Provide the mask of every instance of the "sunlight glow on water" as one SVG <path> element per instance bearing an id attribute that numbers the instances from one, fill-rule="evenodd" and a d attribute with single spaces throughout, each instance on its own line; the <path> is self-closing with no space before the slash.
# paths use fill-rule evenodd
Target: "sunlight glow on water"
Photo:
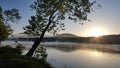
<path id="1" fill-rule="evenodd" d="M 52 65 L 56 68 L 120 68 L 120 64 L 119 66 L 120 60 L 120 55 L 115 54 L 111 54 L 103 53 L 98 51 L 94 51 L 93 49 L 93 51 L 87 50 L 78 50 L 70 52 L 64 52 L 53 48 L 49 48 L 47 49 L 48 55 L 48 59 L 47 59 L 51 64 L 52 62 Z"/>
<path id="2" fill-rule="evenodd" d="M 91 51 L 91 56 L 98 58 L 102 57 L 103 55 L 104 54 L 98 51 Z"/>
<path id="3" fill-rule="evenodd" d="M 118 48 L 116 49 L 120 48 L 120 45 L 104 45 L 104 47 L 102 43 L 102 45 L 98 44 L 78 44 L 81 46 L 83 45 L 85 47 L 88 46 L 94 49 L 91 49 L 91 50 L 87 48 L 87 49 L 82 48 L 79 49 L 77 44 L 70 44 L 72 43 L 68 44 L 68 43 L 64 45 L 63 44 L 65 43 L 63 43 L 60 45 L 53 43 L 52 42 L 52 46 L 53 44 L 55 45 L 50 47 L 49 45 L 47 48 L 48 58 L 47 56 L 47 61 L 51 63 L 49 64 L 52 64 L 54 68 L 120 68 L 120 55 L 119 53 L 111 52 L 113 53 L 103 52 L 105 50 L 108 49 L 108 52 L 112 47 L 112 49 L 116 48 L 114 49 Z M 24 46 L 27 47 L 28 49 L 32 46 L 28 44 L 32 44 L 34 42 L 24 42 L 20 41 L 22 42 L 18 42 L 26 45 Z M 104 48 L 105 49 L 102 51 L 99 51 L 94 48 L 101 48 L 99 50 Z M 5 43 L 14 44 L 14 42 L 9 42 L 10 41 L 6 42 L 2 42 Z M 23 54 L 27 53 L 28 50 L 24 50 L 23 52 L 24 52 Z M 69 47 L 66 47 L 67 46 Z"/>

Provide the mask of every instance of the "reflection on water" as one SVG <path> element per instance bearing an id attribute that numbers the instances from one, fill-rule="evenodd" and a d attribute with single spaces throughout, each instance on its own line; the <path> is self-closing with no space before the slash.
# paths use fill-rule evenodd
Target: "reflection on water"
<path id="1" fill-rule="evenodd" d="M 95 50 L 93 51 L 88 51 L 88 55 L 89 54 L 94 57 L 97 58 L 102 58 L 103 57 L 103 53 L 99 51 Z"/>
<path id="2" fill-rule="evenodd" d="M 53 45 L 55 44 L 49 45 L 46 44 L 45 46 L 50 48 L 54 48 L 61 51 L 66 52 L 70 52 L 78 50 L 89 50 L 96 51 L 100 52 L 98 51 L 108 53 L 120 54 L 120 45 L 112 45 L 98 44 L 71 44 L 73 45 L 67 44 L 61 44 L 63 45 L 59 44 L 57 44 Z"/>
<path id="3" fill-rule="evenodd" d="M 65 43 L 59 43 L 61 44 L 57 43 L 48 43 L 43 44 L 47 47 L 47 51 L 48 55 L 47 60 L 49 62 L 56 68 L 120 68 L 120 45 L 111 45 L 95 44 L 79 44 L 81 43 L 77 44 L 67 43 L 63 44 Z M 31 43 L 34 43 L 32 42 L 27 42 L 28 44 L 24 44 L 26 46 L 25 47 L 29 48 L 31 47 Z M 26 52 L 26 51 L 25 49 L 23 54 L 27 53 Z M 24 43 L 27 43 L 25 41 Z M 23 42 L 20 43 L 22 43 L 23 45 Z"/>
<path id="4" fill-rule="evenodd" d="M 118 45 L 106 45 L 90 44 L 78 44 L 73 46 L 69 45 L 55 45 L 47 46 L 46 44 L 47 48 L 48 56 L 47 60 L 56 68 L 120 68 L 120 45 L 116 46 Z"/>
<path id="5" fill-rule="evenodd" d="M 89 50 L 80 50 L 80 49 L 75 51 L 69 52 L 65 52 L 52 48 L 47 48 L 48 54 L 48 56 L 47 60 L 51 63 L 52 63 L 52 65 L 56 68 L 120 68 L 120 63 L 119 65 L 120 61 L 120 55 L 114 54 L 102 53 L 104 52 Z"/>

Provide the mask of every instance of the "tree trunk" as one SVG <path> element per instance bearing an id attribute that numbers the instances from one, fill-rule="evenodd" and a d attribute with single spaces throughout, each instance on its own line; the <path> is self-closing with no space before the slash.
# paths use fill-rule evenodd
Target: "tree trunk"
<path id="1" fill-rule="evenodd" d="M 0 42 L 0 48 L 2 45 L 0 40 Z"/>
<path id="2" fill-rule="evenodd" d="M 26 55 L 27 56 L 32 57 L 33 54 L 36 49 L 42 41 L 42 40 L 44 37 L 45 33 L 49 27 L 52 22 L 51 20 L 52 16 L 52 14 L 49 18 L 49 21 L 47 25 L 43 31 L 40 37 L 35 40 L 34 44 L 33 44 L 31 49 L 30 49 Z"/>

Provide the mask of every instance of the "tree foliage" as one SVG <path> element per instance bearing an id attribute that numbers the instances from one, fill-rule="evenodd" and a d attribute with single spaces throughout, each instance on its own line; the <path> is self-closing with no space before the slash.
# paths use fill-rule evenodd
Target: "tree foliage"
<path id="1" fill-rule="evenodd" d="M 3 13 L 4 15 L 4 19 L 5 23 L 11 22 L 10 21 L 14 23 L 15 22 L 16 22 L 21 19 L 21 15 L 20 17 L 18 9 L 12 8 L 14 9 L 9 10 L 5 10 Z"/>
<path id="2" fill-rule="evenodd" d="M 28 26 L 24 27 L 25 31 L 26 34 L 41 35 L 39 39 L 37 39 L 33 45 L 33 46 L 28 53 L 29 57 L 30 56 L 33 54 L 30 55 L 30 53 L 31 53 L 35 50 L 42 40 L 46 31 L 47 31 L 54 34 L 55 33 L 60 30 L 64 30 L 64 25 L 65 21 L 64 23 L 60 21 L 67 19 L 72 20 L 76 22 L 77 21 L 83 21 L 88 20 L 87 16 L 89 12 L 90 14 L 91 10 L 91 6 L 95 3 L 95 1 L 91 2 L 88 0 L 36 0 L 30 7 L 34 10 L 36 11 L 36 14 L 33 18 L 33 15 L 29 21 L 30 24 Z"/>
<path id="3" fill-rule="evenodd" d="M 29 26 L 24 27 L 23 29 L 26 30 L 24 33 L 32 36 L 40 36 L 41 33 L 43 29 L 44 26 L 45 28 L 45 24 L 39 21 L 42 21 L 40 20 L 41 18 L 33 16 L 32 15 L 30 20 L 29 18 Z"/>
<path id="4" fill-rule="evenodd" d="M 20 17 L 19 14 L 18 10 L 14 8 L 15 9 L 7 10 L 3 11 L 1 7 L 0 8 L 0 42 L 4 40 L 9 36 L 7 35 L 9 35 L 14 31 L 10 28 L 12 27 L 8 24 L 11 22 L 16 22 L 21 19 L 21 15 Z"/>
<path id="5" fill-rule="evenodd" d="M 11 30 L 8 29 L 4 24 L 4 23 L 0 21 L 0 41 L 4 41 L 8 36 L 10 33 L 11 35 Z"/>
<path id="6" fill-rule="evenodd" d="M 52 19 L 51 17 L 52 22 L 47 31 L 51 33 L 56 33 L 57 31 L 62 29 L 62 30 L 66 29 L 63 27 L 65 26 L 63 22 L 61 22 L 62 20 L 67 19 L 74 20 L 76 22 L 78 20 L 82 21 L 84 20 L 88 20 L 87 15 L 89 13 L 90 13 L 91 6 L 95 3 L 95 1 L 93 2 L 89 2 L 89 0 L 38 0 L 34 2 L 35 3 L 31 5 L 31 8 L 34 10 L 36 10 L 36 16 L 31 16 L 31 19 L 29 21 L 29 25 L 25 27 L 24 28 L 26 34 L 36 35 L 40 35 L 42 31 L 45 27 L 49 21 L 49 18 L 52 14 Z"/>

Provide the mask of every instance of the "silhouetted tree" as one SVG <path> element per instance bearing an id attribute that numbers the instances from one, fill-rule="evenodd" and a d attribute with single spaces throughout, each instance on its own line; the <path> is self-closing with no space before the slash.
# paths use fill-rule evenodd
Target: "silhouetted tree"
<path id="1" fill-rule="evenodd" d="M 2 21 L 0 21 L 0 42 L 5 40 L 11 32 L 11 30 L 10 30 L 6 27 Z"/>
<path id="2" fill-rule="evenodd" d="M 1 7 L 0 8 L 0 42 L 4 40 L 9 36 L 7 35 L 10 35 L 13 31 L 10 26 L 9 23 L 12 22 L 16 22 L 22 18 L 19 16 L 19 14 L 18 10 L 14 8 L 15 9 L 7 10 L 3 11 Z"/>
<path id="3" fill-rule="evenodd" d="M 32 16 L 30 20 L 29 21 L 30 24 L 28 26 L 24 27 L 26 35 L 27 34 L 39 35 L 41 36 L 37 39 L 35 41 L 32 47 L 26 55 L 26 56 L 30 56 L 30 58 L 33 54 L 35 50 L 41 42 L 43 38 L 46 31 L 47 31 L 54 34 L 55 33 L 59 30 L 62 30 L 60 29 L 64 30 L 64 23 L 60 22 L 65 19 L 69 19 L 75 21 L 75 22 L 79 20 L 79 21 L 83 21 L 88 20 L 87 16 L 89 12 L 90 14 L 91 10 L 91 6 L 96 2 L 94 1 L 95 2 L 91 2 L 88 0 L 37 0 L 33 2 L 35 3 L 31 5 L 31 8 L 36 11 L 36 16 Z"/>

